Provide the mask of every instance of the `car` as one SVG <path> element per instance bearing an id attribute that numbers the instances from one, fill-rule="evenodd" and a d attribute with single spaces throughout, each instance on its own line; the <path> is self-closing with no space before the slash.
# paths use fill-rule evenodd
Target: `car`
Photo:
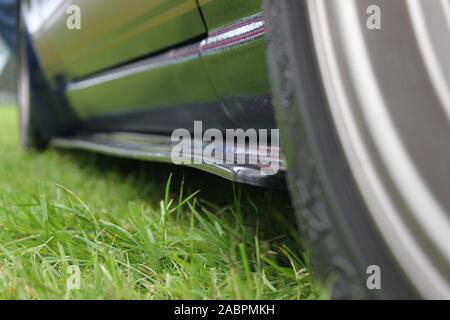
<path id="1" fill-rule="evenodd" d="M 450 47 L 450 3 L 443 0 L 160 0 L 35 0 L 21 2 L 19 33 L 19 86 L 20 136 L 24 147 L 37 150 L 53 147 L 81 149 L 118 156 L 188 165 L 234 181 L 272 188 L 284 185 L 286 179 L 300 229 L 312 256 L 314 272 L 331 290 L 332 297 L 397 299 L 416 298 L 450 298 Z"/>

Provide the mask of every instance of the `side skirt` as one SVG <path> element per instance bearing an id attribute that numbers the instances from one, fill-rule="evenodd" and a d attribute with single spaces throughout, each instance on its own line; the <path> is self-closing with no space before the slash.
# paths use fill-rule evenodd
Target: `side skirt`
<path id="1" fill-rule="evenodd" d="M 76 149 L 90 151 L 115 156 L 150 161 L 168 163 L 172 163 L 171 155 L 175 143 L 167 136 L 130 133 L 113 132 L 111 133 L 104 133 L 82 134 L 68 138 L 56 138 L 51 141 L 52 146 L 67 149 Z M 223 146 L 224 154 L 231 153 L 235 158 L 239 155 L 244 156 L 247 163 L 250 155 L 257 155 L 259 159 L 265 159 L 265 162 L 275 163 L 279 169 L 277 173 L 273 175 L 262 175 L 261 173 L 264 166 L 258 160 L 258 164 L 218 164 L 213 161 L 213 159 L 203 157 L 203 154 L 198 153 L 192 148 L 193 152 L 190 155 L 191 159 L 190 164 L 183 164 L 186 166 L 196 168 L 235 182 L 259 186 L 278 188 L 285 188 L 285 180 L 286 166 L 282 150 L 277 150 L 279 155 L 278 159 L 272 157 L 265 152 L 261 153 L 257 146 L 248 145 L 243 151 L 236 148 L 230 149 Z"/>

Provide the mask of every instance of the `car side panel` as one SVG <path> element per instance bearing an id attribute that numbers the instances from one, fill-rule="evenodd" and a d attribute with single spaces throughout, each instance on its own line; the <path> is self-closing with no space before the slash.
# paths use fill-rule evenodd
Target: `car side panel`
<path id="1" fill-rule="evenodd" d="M 42 64 L 50 78 L 57 77 L 67 79 L 79 78 L 170 47 L 187 41 L 205 34 L 206 30 L 195 0 L 153 0 L 149 1 L 135 0 L 64 0 L 57 6 L 47 20 L 43 22 L 37 30 L 33 30 L 32 36 Z M 81 10 L 81 30 L 69 30 L 66 25 L 68 16 L 67 9 L 69 5 L 77 5 Z M 37 5 L 28 7 L 31 14 L 40 9 Z M 46 2 L 55 0 L 39 0 L 44 6 Z"/>
<path id="2" fill-rule="evenodd" d="M 239 34 L 250 40 L 223 50 L 202 53 L 202 57 L 207 73 L 212 85 L 228 111 L 227 113 L 237 122 L 256 127 L 270 124 L 261 124 L 261 119 L 269 119 L 273 118 L 270 108 L 266 107 L 272 104 L 262 99 L 260 106 L 248 103 L 248 97 L 270 97 L 270 85 L 268 74 L 266 55 L 266 42 L 264 36 L 264 21 L 262 17 L 262 0 L 198 0 L 211 37 L 219 31 L 218 38 L 225 38 Z M 261 112 L 266 117 L 248 117 L 250 108 L 255 108 L 255 113 Z M 227 31 L 230 25 L 235 27 Z M 225 33 L 220 32 L 221 28 Z"/>
<path id="3" fill-rule="evenodd" d="M 110 58 L 121 50 L 122 38 L 117 44 L 119 49 L 109 50 L 105 56 L 96 51 L 100 43 L 108 43 L 108 29 L 113 28 L 114 24 L 102 27 L 95 35 L 83 36 L 88 21 L 94 18 L 96 5 L 89 3 L 108 2 L 117 4 L 116 9 L 109 8 L 109 16 L 118 16 L 120 9 L 119 2 L 142 9 L 142 0 L 73 0 L 79 4 L 87 5 L 82 11 L 82 33 L 76 35 L 78 31 L 56 30 L 58 25 L 64 30 L 66 0 L 57 0 L 63 3 L 55 9 L 54 17 L 32 32 L 50 79 L 59 79 L 60 88 L 64 89 L 68 102 L 88 131 L 125 131 L 150 133 L 154 132 L 167 133 L 176 128 L 190 128 L 195 120 L 203 120 L 206 127 L 225 128 L 274 128 L 273 108 L 265 56 L 264 22 L 260 13 L 260 0 L 214 0 L 210 2 L 198 1 L 202 5 L 204 24 L 198 11 L 197 29 L 185 26 L 184 34 L 190 41 L 186 43 L 182 40 L 170 47 L 155 48 L 152 54 L 132 58 L 130 63 L 123 63 L 124 51 L 113 67 Z M 159 31 L 158 37 L 166 38 L 171 29 L 166 29 L 164 24 L 154 25 Z M 145 28 L 135 35 L 139 40 L 151 45 Z M 187 3 L 186 0 L 167 0 L 154 2 Z M 146 17 L 145 25 L 153 20 L 144 12 L 140 18 Z M 183 19 L 183 23 L 176 19 L 177 28 L 187 21 Z M 69 52 L 66 46 L 72 46 L 74 52 Z M 82 44 L 77 50 L 76 43 Z M 36 0 L 43 2 L 54 0 Z"/>
<path id="4" fill-rule="evenodd" d="M 177 127 L 189 128 L 195 120 L 201 120 L 216 128 L 274 128 L 273 106 L 271 100 L 265 52 L 266 44 L 264 37 L 264 22 L 260 14 L 242 19 L 208 34 L 208 38 L 186 47 L 174 49 L 159 55 L 80 81 L 71 82 L 67 88 L 67 97 L 79 116 L 89 124 L 89 128 L 125 130 L 136 132 L 150 132 L 155 130 L 166 133 Z"/>
<path id="5" fill-rule="evenodd" d="M 172 51 L 158 57 L 146 59 L 125 67 L 110 71 L 104 74 L 84 80 L 70 83 L 67 88 L 67 97 L 81 119 L 87 119 L 104 115 L 134 113 L 140 111 L 174 107 L 182 107 L 189 104 L 194 105 L 218 100 L 206 76 L 206 72 L 197 50 L 188 48 L 180 53 Z M 175 59 L 175 55 L 180 56 Z"/>

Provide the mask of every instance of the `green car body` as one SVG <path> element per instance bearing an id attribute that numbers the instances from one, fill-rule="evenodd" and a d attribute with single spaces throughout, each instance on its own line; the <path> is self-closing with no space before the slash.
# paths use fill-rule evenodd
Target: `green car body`
<path id="1" fill-rule="evenodd" d="M 266 59 L 263 21 L 261 17 L 261 0 L 156 0 L 148 1 L 96 0 L 56 1 L 31 1 L 25 8 L 25 18 L 39 60 L 46 76 L 53 88 L 64 88 L 64 95 L 69 105 L 81 123 L 93 130 L 122 130 L 142 132 L 162 131 L 169 132 L 175 127 L 168 125 L 164 130 L 164 122 L 144 124 L 123 123 L 117 128 L 115 120 L 92 121 L 142 112 L 147 114 L 153 110 L 160 113 L 164 107 L 179 118 L 186 118 L 179 108 L 193 107 L 199 109 L 209 118 L 217 117 L 217 121 L 212 121 L 211 126 L 221 127 L 220 122 L 232 127 L 246 127 L 251 124 L 260 127 L 274 126 Z M 231 42 L 210 50 L 205 48 L 215 33 L 230 33 Z M 80 29 L 71 30 L 67 26 L 73 4 L 80 9 Z M 232 32 L 246 32 L 246 28 L 255 28 L 258 34 L 242 41 Z M 253 101 L 253 107 L 245 108 L 248 99 Z M 263 119 L 258 126 L 259 120 L 253 121 L 254 117 Z M 257 25 L 250 25 L 252 19 L 257 21 Z M 193 51 L 184 56 L 183 51 Z M 240 40 L 233 44 L 233 37 Z"/>

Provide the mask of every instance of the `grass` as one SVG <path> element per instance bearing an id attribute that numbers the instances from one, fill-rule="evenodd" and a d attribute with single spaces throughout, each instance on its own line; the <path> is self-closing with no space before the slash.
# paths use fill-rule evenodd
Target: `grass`
<path id="1" fill-rule="evenodd" d="M 51 149 L 41 154 L 25 153 L 18 147 L 15 108 L 0 107 L 0 299 L 313 299 L 322 297 L 309 272 L 307 259 L 300 250 L 301 245 L 285 192 L 238 186 L 200 172 L 169 166 L 112 158 L 79 152 L 66 152 Z M 78 268 L 80 272 L 80 289 L 70 289 L 69 283 L 75 284 L 73 276 Z"/>

